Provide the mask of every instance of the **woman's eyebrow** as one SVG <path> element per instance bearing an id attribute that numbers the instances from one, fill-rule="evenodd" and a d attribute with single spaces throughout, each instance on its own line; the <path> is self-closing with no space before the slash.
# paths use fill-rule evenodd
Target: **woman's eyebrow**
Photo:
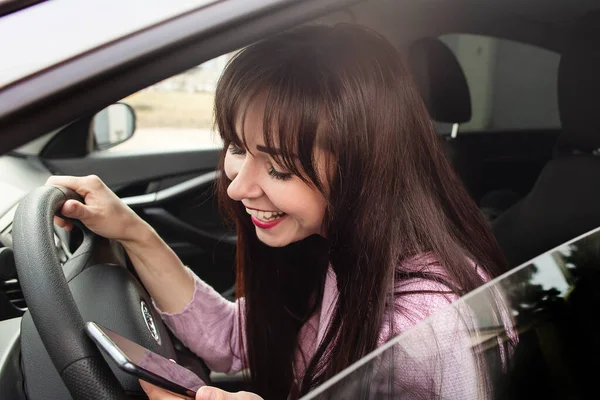
<path id="1" fill-rule="evenodd" d="M 281 154 L 281 150 L 279 149 L 269 149 L 266 147 L 261 145 L 257 145 L 256 147 L 258 151 L 271 155 L 279 155 Z"/>
<path id="2" fill-rule="evenodd" d="M 258 151 L 262 152 L 271 156 L 280 156 L 284 153 L 281 150 L 276 148 L 270 149 L 265 146 L 259 145 L 257 145 L 256 148 Z M 299 157 L 295 154 L 290 155 L 294 158 L 295 158 Z"/>

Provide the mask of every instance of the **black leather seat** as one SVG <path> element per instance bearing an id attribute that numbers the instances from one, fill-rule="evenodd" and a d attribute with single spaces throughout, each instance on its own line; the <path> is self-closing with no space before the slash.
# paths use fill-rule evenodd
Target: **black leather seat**
<path id="1" fill-rule="evenodd" d="M 471 120 L 472 113 L 470 93 L 466 77 L 457 59 L 450 48 L 437 38 L 425 37 L 413 43 L 409 50 L 408 57 L 408 62 L 415 80 L 432 119 L 436 122 L 442 124 L 450 124 L 458 126 Z M 478 198 L 481 185 L 481 160 L 478 154 L 473 154 L 459 141 L 454 139 L 450 136 L 442 136 L 443 146 L 455 170 L 474 199 Z"/>
<path id="2" fill-rule="evenodd" d="M 408 61 L 414 77 L 426 105 L 433 120 L 441 123 L 460 124 L 465 123 L 471 120 L 471 101 L 468 84 L 464 73 L 457 59 L 450 48 L 437 38 L 427 37 L 414 42 L 409 49 Z"/>
<path id="3" fill-rule="evenodd" d="M 514 267 L 569 240 L 600 226 L 600 159 L 598 155 L 600 146 L 600 74 L 600 10 L 587 14 L 572 30 L 566 50 L 561 59 L 558 75 L 558 94 L 562 133 L 558 140 L 554 159 L 545 166 L 529 194 L 494 222 L 493 229 L 497 239 L 504 251 L 510 265 Z"/>

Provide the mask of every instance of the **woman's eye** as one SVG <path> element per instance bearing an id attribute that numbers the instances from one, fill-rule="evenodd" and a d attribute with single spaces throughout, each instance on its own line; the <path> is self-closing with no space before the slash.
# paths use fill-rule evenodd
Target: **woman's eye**
<path id="1" fill-rule="evenodd" d="M 234 155 L 244 155 L 246 152 L 246 150 L 237 146 L 233 144 L 230 144 L 229 148 L 229 152 Z"/>
<path id="2" fill-rule="evenodd" d="M 275 170 L 273 166 L 270 166 L 270 167 L 268 171 L 269 175 L 276 179 L 281 180 L 288 180 L 292 178 L 292 174 L 290 173 L 285 173 Z"/>

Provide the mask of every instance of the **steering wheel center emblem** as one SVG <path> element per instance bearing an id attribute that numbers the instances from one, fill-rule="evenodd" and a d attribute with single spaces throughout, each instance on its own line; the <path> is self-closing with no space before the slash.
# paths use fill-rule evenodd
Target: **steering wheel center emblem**
<path id="1" fill-rule="evenodd" d="M 146 325 L 151 335 L 156 341 L 160 346 L 161 342 L 159 333 L 151 313 L 149 308 L 145 301 L 141 300 L 141 311 Z"/>

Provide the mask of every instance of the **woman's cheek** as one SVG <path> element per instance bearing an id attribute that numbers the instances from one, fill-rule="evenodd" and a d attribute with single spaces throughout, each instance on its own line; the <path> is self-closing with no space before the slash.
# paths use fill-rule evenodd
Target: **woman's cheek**
<path id="1" fill-rule="evenodd" d="M 228 152 L 226 156 L 225 155 L 224 166 L 224 171 L 226 175 L 229 180 L 234 180 L 237 175 L 238 175 L 240 166 L 236 164 L 239 164 L 237 160 Z"/>

